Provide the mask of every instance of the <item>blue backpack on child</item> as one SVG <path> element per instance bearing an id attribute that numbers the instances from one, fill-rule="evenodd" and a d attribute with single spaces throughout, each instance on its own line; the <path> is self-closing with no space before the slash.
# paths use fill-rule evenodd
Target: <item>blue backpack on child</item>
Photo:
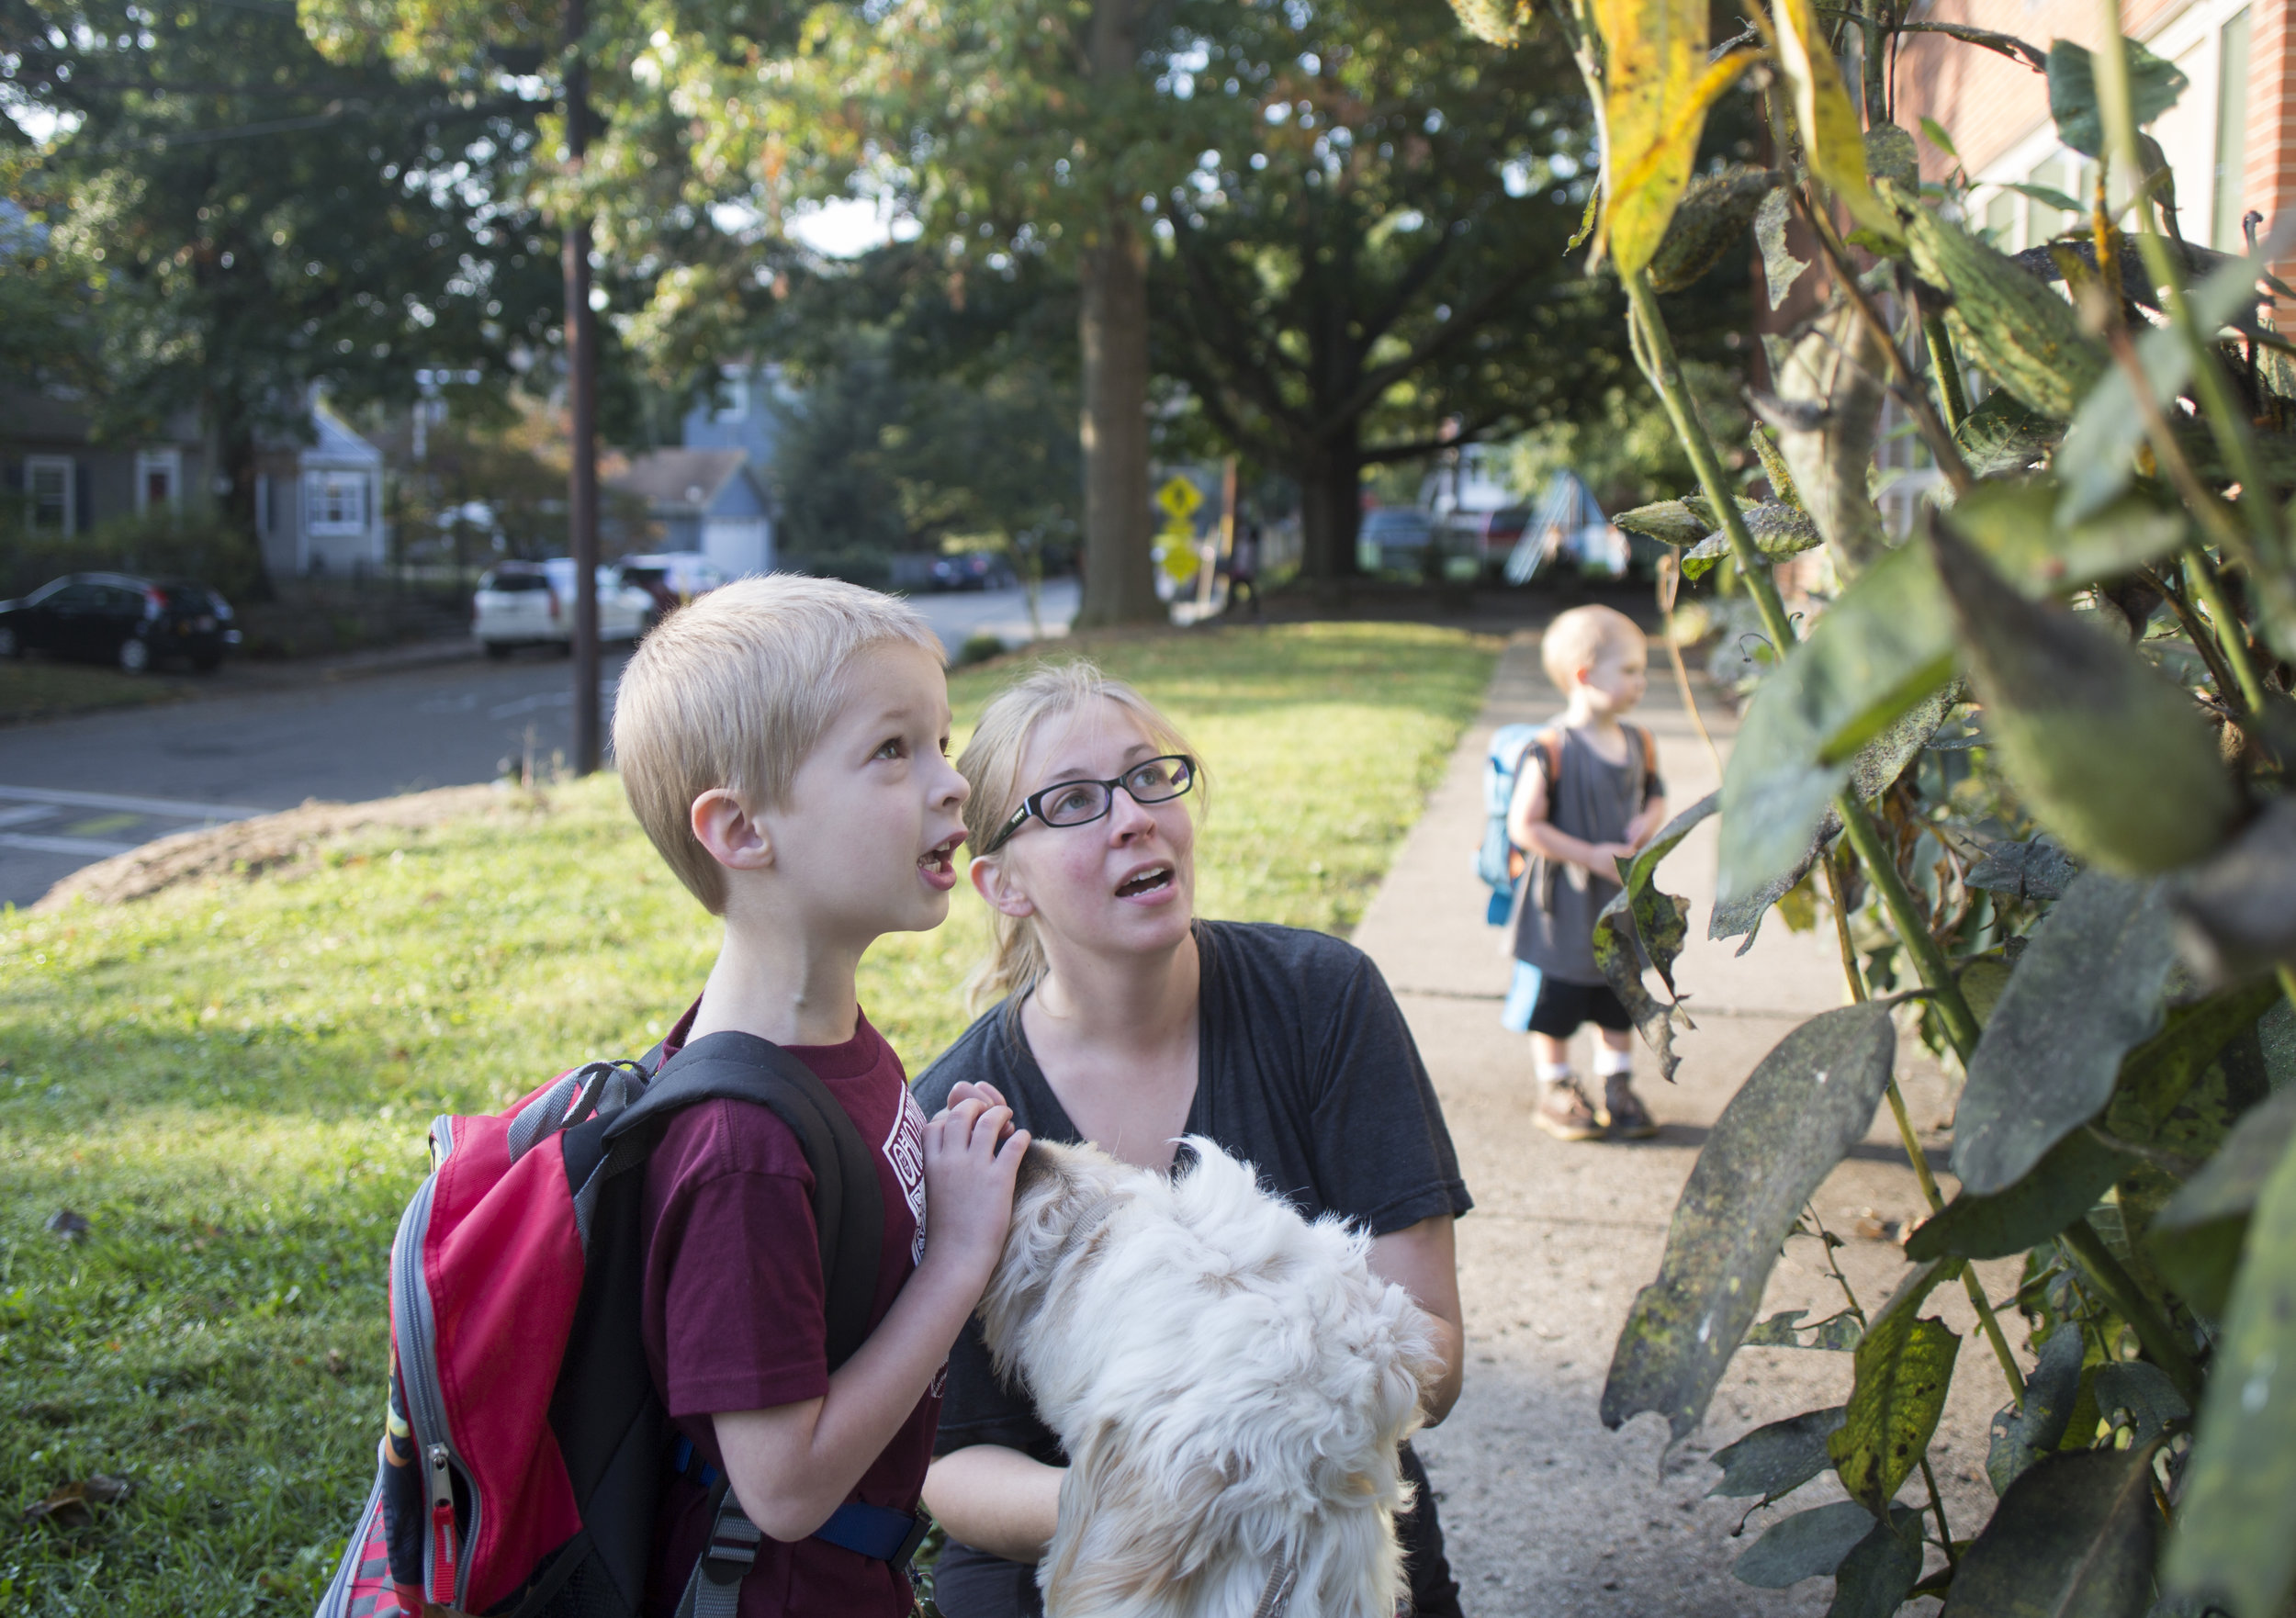
<path id="1" fill-rule="evenodd" d="M 1483 793 L 1487 818 L 1484 835 L 1474 860 L 1475 873 L 1490 889 L 1485 918 L 1490 926 L 1503 926 L 1510 917 L 1514 886 L 1523 868 L 1521 851 L 1514 847 L 1508 836 L 1506 820 L 1522 765 L 1545 727 L 1528 724 L 1513 724 L 1500 727 L 1491 737 L 1483 771 Z"/>

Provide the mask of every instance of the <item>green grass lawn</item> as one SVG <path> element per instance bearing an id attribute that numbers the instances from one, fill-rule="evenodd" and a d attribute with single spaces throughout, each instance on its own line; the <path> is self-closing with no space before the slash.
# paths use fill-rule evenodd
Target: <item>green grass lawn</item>
<path id="1" fill-rule="evenodd" d="M 173 674 L 130 674 L 113 669 L 26 658 L 0 660 L 0 727 L 100 710 L 175 701 L 202 692 L 207 685 L 196 676 Z"/>
<path id="2" fill-rule="evenodd" d="M 130 1618 L 310 1612 L 370 1477 L 384 1378 L 384 1261 L 400 1208 L 422 1171 L 425 1126 L 435 1112 L 493 1109 L 573 1061 L 643 1050 L 700 987 L 716 933 L 636 831 L 612 779 L 554 786 L 461 823 L 352 837 L 304 870 L 186 885 L 127 906 L 0 916 L 0 1476 L 13 1507 L 0 1529 L 0 1611 Z M 1199 854 L 1202 913 L 1344 931 L 1353 924 L 1480 700 L 1496 646 L 1411 624 L 1307 626 L 1103 642 L 1096 654 L 1171 711 L 1206 759 L 1212 791 Z M 980 902 L 962 883 L 951 921 L 936 933 L 888 938 L 863 965 L 863 1003 L 915 1073 L 964 1026 L 956 989 L 986 938 Z M 19 1516 L 55 1488 L 99 1473 L 129 1479 L 133 1492 L 79 1528 Z M 952 681 L 961 725 L 1012 671 L 993 666 Z M 92 1227 L 75 1242 L 44 1228 L 66 1207 Z"/>

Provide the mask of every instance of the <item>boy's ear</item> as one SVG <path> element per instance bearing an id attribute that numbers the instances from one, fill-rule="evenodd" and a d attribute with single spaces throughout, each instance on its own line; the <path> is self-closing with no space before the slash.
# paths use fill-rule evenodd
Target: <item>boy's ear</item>
<path id="1" fill-rule="evenodd" d="M 993 908 L 1008 916 L 1019 918 L 1033 915 L 1034 904 L 1020 891 L 1001 861 L 985 856 L 973 859 L 968 864 L 968 875 L 976 891 Z"/>
<path id="2" fill-rule="evenodd" d="M 762 823 L 729 790 L 719 788 L 703 792 L 693 801 L 690 810 L 690 827 L 698 843 L 720 864 L 733 870 L 752 871 L 771 868 L 775 860 L 770 835 Z"/>

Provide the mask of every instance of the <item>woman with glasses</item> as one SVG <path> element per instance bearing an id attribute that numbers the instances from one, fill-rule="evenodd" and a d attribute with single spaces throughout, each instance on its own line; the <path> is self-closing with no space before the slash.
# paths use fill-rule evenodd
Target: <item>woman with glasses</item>
<path id="1" fill-rule="evenodd" d="M 957 766 L 970 782 L 971 880 L 992 911 L 995 949 L 969 987 L 979 1018 L 914 1084 L 929 1113 L 974 1094 L 1008 1106 L 1036 1139 L 1090 1142 L 1133 1164 L 1170 1172 L 1181 1135 L 1203 1135 L 1256 1165 L 1263 1181 L 1310 1218 L 1334 1212 L 1369 1230 L 1374 1273 L 1403 1287 L 1434 1319 L 1444 1372 L 1422 1393 L 1430 1423 L 1443 1419 L 1458 1393 L 1462 1343 L 1451 1222 L 1471 1206 L 1431 1084 L 1401 1014 L 1376 967 L 1354 947 L 1319 932 L 1195 918 L 1192 798 L 1205 794 L 1196 758 L 1170 723 L 1132 689 L 1082 662 L 1034 669 L 992 702 Z M 947 1618 L 1038 1618 L 1042 1607 L 1034 1570 L 1054 1530 L 1065 1457 L 1025 1395 L 996 1377 L 974 1323 L 954 1348 L 926 1502 L 950 1536 L 935 1574 L 935 1601 Z M 1459 1612 L 1424 1471 L 1407 1447 L 1403 1461 L 1419 1502 L 1398 1524 L 1417 1614 L 1446 1618 Z"/>

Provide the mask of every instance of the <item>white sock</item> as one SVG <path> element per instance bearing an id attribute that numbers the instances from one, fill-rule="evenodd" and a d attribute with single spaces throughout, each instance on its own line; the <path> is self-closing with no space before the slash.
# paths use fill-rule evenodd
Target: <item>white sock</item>
<path id="1" fill-rule="evenodd" d="M 1632 1051 L 1618 1051 L 1599 1044 L 1593 1058 L 1593 1071 L 1596 1076 L 1604 1079 L 1630 1074 L 1632 1070 Z"/>
<path id="2" fill-rule="evenodd" d="M 1541 1061 L 1534 1062 L 1537 1075 L 1543 1084 L 1551 1085 L 1568 1081 L 1572 1074 L 1569 1062 L 1551 1063 Z"/>

